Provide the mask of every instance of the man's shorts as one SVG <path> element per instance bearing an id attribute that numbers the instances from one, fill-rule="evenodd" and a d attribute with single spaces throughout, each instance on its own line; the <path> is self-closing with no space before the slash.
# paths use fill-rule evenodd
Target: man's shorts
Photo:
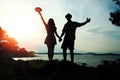
<path id="1" fill-rule="evenodd" d="M 74 40 L 64 40 L 62 46 L 61 47 L 62 49 L 66 49 L 69 48 L 70 50 L 74 50 Z"/>

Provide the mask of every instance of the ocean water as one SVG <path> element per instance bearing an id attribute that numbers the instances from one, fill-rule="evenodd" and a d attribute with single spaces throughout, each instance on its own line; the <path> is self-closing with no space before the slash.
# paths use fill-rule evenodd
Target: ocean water
<path id="1" fill-rule="evenodd" d="M 85 54 L 78 54 L 80 55 L 76 54 L 78 55 L 74 55 L 74 63 L 80 64 L 85 63 L 88 65 L 86 66 L 90 66 L 97 67 L 100 63 L 101 65 L 101 63 L 103 60 L 114 61 L 118 59 L 120 59 L 120 55 L 99 55 Z M 26 57 L 18 58 L 14 58 L 12 59 L 19 60 L 48 60 L 48 58 L 47 54 L 34 54 L 37 56 L 33 57 Z M 63 60 L 63 55 L 61 54 L 55 54 L 54 56 L 54 60 Z M 68 53 L 67 58 L 67 60 L 70 61 L 70 56 Z"/>

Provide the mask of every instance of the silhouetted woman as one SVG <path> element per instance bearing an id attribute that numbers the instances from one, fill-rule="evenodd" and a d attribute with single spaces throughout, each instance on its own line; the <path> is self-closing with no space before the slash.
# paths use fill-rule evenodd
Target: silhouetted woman
<path id="1" fill-rule="evenodd" d="M 57 43 L 56 41 L 55 35 L 59 38 L 59 35 L 58 35 L 56 30 L 57 29 L 55 25 L 54 20 L 51 18 L 48 20 L 48 23 L 46 23 L 41 13 L 42 10 L 41 8 L 36 8 L 36 11 L 39 12 L 39 13 L 43 22 L 47 32 L 47 35 L 44 43 L 47 45 L 47 48 L 48 48 L 48 58 L 49 58 L 49 60 L 53 60 L 53 56 L 54 56 L 54 48 Z M 37 9 L 39 10 L 37 11 Z M 54 35 L 54 34 L 56 34 Z"/>

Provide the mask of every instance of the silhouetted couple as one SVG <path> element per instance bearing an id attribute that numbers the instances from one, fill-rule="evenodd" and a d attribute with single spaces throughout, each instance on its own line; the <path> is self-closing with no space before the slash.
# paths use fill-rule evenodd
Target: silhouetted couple
<path id="1" fill-rule="evenodd" d="M 54 21 L 52 18 L 49 19 L 47 25 L 43 18 L 42 13 L 41 15 L 41 11 L 39 11 L 39 13 L 44 24 L 47 32 L 47 36 L 44 43 L 47 45 L 48 51 L 48 56 L 49 60 L 53 60 L 54 50 L 55 45 L 57 44 L 56 40 L 55 35 L 59 38 L 59 42 L 61 42 L 63 35 L 64 37 L 64 39 L 61 47 L 63 50 L 63 57 L 66 62 L 67 54 L 66 52 L 67 48 L 71 51 L 70 52 L 71 62 L 74 62 L 74 48 L 75 36 L 76 28 L 79 27 L 80 27 L 88 23 L 89 21 L 90 23 L 90 17 L 89 19 L 87 18 L 85 22 L 82 23 L 74 22 L 71 20 L 72 16 L 72 15 L 68 13 L 69 14 L 65 15 L 66 20 L 67 18 L 67 23 L 65 24 L 63 29 L 62 32 L 61 36 L 59 36 L 56 30 L 58 29 L 56 27 Z"/>

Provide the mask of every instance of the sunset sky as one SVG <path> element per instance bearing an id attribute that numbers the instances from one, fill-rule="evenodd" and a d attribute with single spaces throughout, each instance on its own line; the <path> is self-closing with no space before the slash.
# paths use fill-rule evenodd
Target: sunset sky
<path id="1" fill-rule="evenodd" d="M 41 7 L 42 9 L 42 13 L 45 20 L 47 22 L 49 18 L 53 18 L 55 22 L 59 36 L 61 34 L 62 30 L 63 27 L 66 22 L 65 16 L 67 13 L 71 13 L 73 17 L 72 20 L 75 21 L 80 22 L 84 22 L 87 18 L 91 18 L 91 22 L 79 28 L 77 28 L 76 33 L 75 48 L 75 52 L 86 52 L 107 53 L 111 52 L 116 53 L 120 53 L 120 28 L 113 25 L 111 23 L 109 20 L 110 15 L 108 14 L 116 10 L 116 6 L 114 2 L 111 1 L 113 0 L 0 0 L 0 26 L 7 32 L 10 37 L 14 37 L 18 43 L 19 46 L 25 48 L 29 51 L 42 52 L 47 52 L 47 48 L 44 42 L 46 35 L 46 31 L 44 26 L 38 13 L 34 11 L 35 7 Z M 57 38 L 57 44 L 55 48 L 55 52 L 62 52 L 61 46 L 62 42 L 60 43 L 59 43 Z"/>

